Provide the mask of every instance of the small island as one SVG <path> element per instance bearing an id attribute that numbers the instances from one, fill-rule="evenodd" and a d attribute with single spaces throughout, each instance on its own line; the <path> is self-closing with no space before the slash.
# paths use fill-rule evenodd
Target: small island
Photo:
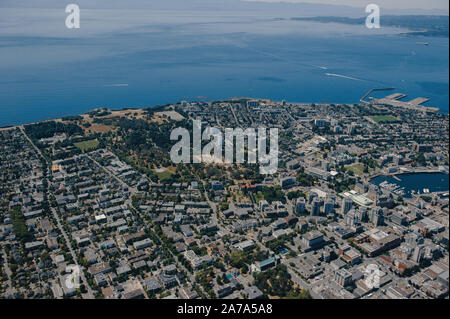
<path id="1" fill-rule="evenodd" d="M 392 15 L 382 15 L 380 19 L 381 26 L 404 28 L 412 30 L 403 34 L 407 36 L 426 37 L 449 37 L 449 16 L 425 15 L 404 15 L 400 16 Z M 356 18 L 329 16 L 320 16 L 316 17 L 295 17 L 291 20 L 304 21 L 312 21 L 324 23 L 339 23 L 353 25 L 359 25 L 364 26 L 366 21 L 366 17 Z"/>

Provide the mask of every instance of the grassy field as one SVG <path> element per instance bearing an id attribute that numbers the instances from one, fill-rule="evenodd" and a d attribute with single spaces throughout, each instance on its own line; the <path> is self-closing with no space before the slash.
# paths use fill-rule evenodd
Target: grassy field
<path id="1" fill-rule="evenodd" d="M 155 173 L 158 177 L 160 181 L 163 181 L 169 179 L 173 174 L 170 170 L 166 170 L 161 172 L 155 171 Z"/>
<path id="2" fill-rule="evenodd" d="M 359 176 L 363 175 L 363 173 L 364 165 L 359 163 L 354 165 L 346 167 L 346 170 L 349 171 L 353 171 L 354 174 Z"/>
<path id="3" fill-rule="evenodd" d="M 236 187 L 230 190 L 230 196 L 228 199 L 229 202 L 247 202 L 251 203 L 251 201 L 249 197 L 245 196 L 243 192 L 237 187 Z"/>
<path id="4" fill-rule="evenodd" d="M 380 123 L 386 123 L 395 122 L 399 120 L 395 117 L 391 115 L 379 115 L 377 116 L 373 116 L 371 117 L 375 122 Z"/>
<path id="5" fill-rule="evenodd" d="M 98 147 L 99 143 L 97 139 L 94 139 L 85 141 L 81 142 L 75 143 L 73 144 L 83 152 L 88 151 L 94 149 Z"/>
<path id="6" fill-rule="evenodd" d="M 264 196 L 262 192 L 260 191 L 258 191 L 254 196 L 255 203 L 256 201 L 257 203 L 265 198 L 264 197 Z"/>

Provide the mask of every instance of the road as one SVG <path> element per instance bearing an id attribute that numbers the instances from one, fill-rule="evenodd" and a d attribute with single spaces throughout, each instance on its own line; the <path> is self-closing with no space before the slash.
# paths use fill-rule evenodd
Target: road
<path id="1" fill-rule="evenodd" d="M 229 105 L 235 120 L 236 121 L 236 125 L 240 127 L 240 124 L 235 112 L 233 105 L 230 103 Z"/>
<path id="2" fill-rule="evenodd" d="M 78 261 L 78 259 L 72 246 L 68 236 L 63 227 L 60 221 L 60 219 L 57 212 L 55 208 L 52 207 L 51 210 L 55 219 L 57 223 L 57 226 L 63 236 L 65 240 L 70 253 L 73 259 L 75 265 L 76 265 L 82 269 L 82 267 L 78 265 L 77 259 Z M 83 271 L 80 271 L 80 275 L 82 283 L 85 285 L 87 290 L 86 299 L 95 299 L 94 294 L 92 289 L 88 283 Z"/>
<path id="3" fill-rule="evenodd" d="M 183 269 L 184 271 L 187 275 L 191 284 L 197 283 L 196 282 L 196 280 L 194 274 L 191 272 L 183 265 L 179 262 L 177 257 L 173 254 L 171 250 L 167 248 L 167 249 L 176 262 L 177 264 L 177 268 L 179 269 Z M 208 296 L 201 285 L 198 285 L 205 296 Z M 158 238 L 161 243 L 163 242 L 159 235 L 155 232 L 153 232 L 157 238 Z"/>
<path id="4" fill-rule="evenodd" d="M 64 238 L 67 244 L 67 246 L 73 259 L 75 264 L 79 266 L 77 262 L 77 257 L 69 239 L 69 238 L 62 225 L 58 214 L 55 208 L 52 207 L 51 210 L 55 219 L 57 223 L 57 226 Z M 90 156 L 86 154 L 83 155 L 87 157 L 92 161 L 113 178 L 117 180 L 121 184 L 129 189 L 132 195 L 138 192 L 137 188 L 130 186 L 122 180 L 109 170 L 101 165 L 100 163 Z M 87 290 L 87 294 L 84 295 L 88 299 L 94 299 L 94 294 L 92 289 L 88 283 L 83 271 L 80 272 L 81 281 L 85 286 Z M 195 276 L 188 271 L 178 260 L 174 254 L 169 250 L 170 253 L 174 258 L 177 262 L 178 267 L 184 269 L 188 276 L 191 283 L 196 283 Z M 28 136 L 24 132 L 23 126 L 20 126 L 21 131 L 30 143 L 43 158 L 43 156 L 41 152 L 34 144 Z M 156 234 L 159 240 L 162 242 L 161 238 Z M 200 285 L 200 289 L 206 294 Z M 128 204 L 131 204 L 130 201 L 127 201 Z"/>
<path id="5" fill-rule="evenodd" d="M 214 223 L 218 225 L 217 214 L 217 204 L 212 202 L 209 198 L 206 190 L 204 190 L 203 194 L 209 205 L 212 208 L 213 212 L 211 217 L 213 222 Z"/>
<path id="6" fill-rule="evenodd" d="M 18 127 L 20 128 L 18 129 L 20 129 L 22 133 L 32 146 L 37 152 L 41 157 L 45 159 L 40 150 L 32 141 L 25 132 L 23 125 L 22 125 Z"/>
<path id="7" fill-rule="evenodd" d="M 88 157 L 91 160 L 108 174 L 115 179 L 121 184 L 129 189 L 132 194 L 134 194 L 138 192 L 137 188 L 129 186 L 129 185 L 119 178 L 116 175 L 96 161 L 96 160 L 89 155 L 88 154 L 84 154 L 84 156 Z"/>
<path id="8" fill-rule="evenodd" d="M 246 103 L 246 109 L 249 116 L 247 117 L 250 119 L 252 127 L 256 127 L 256 125 L 255 124 L 252 116 L 250 116 L 251 112 L 249 108 L 248 103 Z"/>
<path id="9" fill-rule="evenodd" d="M 62 225 L 59 217 L 55 209 L 51 206 L 51 210 L 55 219 L 57 223 L 56 227 L 57 226 L 64 238 L 66 242 L 68 248 L 73 259 L 75 264 L 80 267 L 77 262 L 77 257 L 72 247 L 68 237 Z M 80 271 L 80 275 L 81 279 L 87 290 L 87 294 L 83 295 L 88 299 L 94 299 L 94 295 L 93 291 L 85 277 L 83 271 Z M 27 135 L 24 130 L 23 126 L 19 126 L 20 129 L 32 146 L 43 159 L 45 160 L 40 150 L 32 141 Z M 47 195 L 52 195 L 52 193 L 47 190 Z M 48 173 L 47 171 L 43 173 Z"/>
<path id="10" fill-rule="evenodd" d="M 131 198 L 134 194 L 138 192 L 138 189 L 134 187 L 129 186 L 129 185 L 118 177 L 112 172 L 104 167 L 89 155 L 85 154 L 85 155 L 108 174 L 115 179 L 125 187 L 126 187 L 130 190 L 131 196 L 130 195 Z M 177 257 L 168 249 L 169 252 L 176 262 L 179 269 L 183 269 L 188 275 L 189 280 L 192 284 L 196 282 L 195 277 L 192 273 L 179 262 Z M 126 204 L 132 207 L 131 200 L 126 200 Z M 161 238 L 154 231 L 154 233 L 161 243 L 162 242 L 163 242 Z M 201 286 L 200 285 L 200 290 L 201 288 L 202 292 L 206 294 Z M 134 208 L 133 206 L 133 210 L 135 210 Z"/>
<path id="11" fill-rule="evenodd" d="M 8 263 L 7 255 L 5 251 L 4 247 L 2 247 L 2 250 L 4 265 L 5 272 L 7 276 L 7 282 L 8 286 L 6 295 L 9 296 L 7 295 L 13 296 L 15 292 L 15 288 L 12 286 L 11 273 Z"/>
<path id="12" fill-rule="evenodd" d="M 231 234 L 229 230 L 225 228 L 220 224 L 218 219 L 217 216 L 218 211 L 217 206 L 217 204 L 213 202 L 209 199 L 208 194 L 206 190 L 204 190 L 203 194 L 210 207 L 211 207 L 213 211 L 211 216 L 211 220 L 212 224 L 216 224 L 219 230 L 219 231 L 223 232 L 224 235 L 228 235 Z"/>

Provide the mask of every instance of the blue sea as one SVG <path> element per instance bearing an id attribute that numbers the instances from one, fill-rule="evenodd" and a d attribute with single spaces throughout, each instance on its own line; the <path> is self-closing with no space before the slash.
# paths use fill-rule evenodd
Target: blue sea
<path id="1" fill-rule="evenodd" d="M 411 197 L 411 191 L 423 194 L 425 189 L 427 189 L 431 192 L 443 192 L 449 190 L 449 175 L 442 173 L 414 173 L 410 174 L 402 174 L 397 176 L 398 180 L 390 176 L 380 176 L 375 178 L 371 180 L 371 183 L 378 185 L 385 181 L 391 184 L 395 184 L 399 186 L 404 188 L 405 193 L 405 197 Z"/>
<path id="2" fill-rule="evenodd" d="M 147 107 L 182 101 L 207 101 L 237 97 L 250 97 L 301 102 L 356 103 L 370 88 L 395 87 L 397 92 L 408 94 L 406 100 L 418 97 L 430 97 L 426 105 L 439 107 L 442 113 L 449 113 L 449 38 L 418 38 L 401 35 L 405 30 L 383 27 L 377 31 L 360 26 L 294 21 L 265 12 L 238 14 L 230 12 L 207 12 L 131 10 L 82 10 L 81 28 L 77 30 L 65 29 L 65 13 L 57 10 L 2 9 L 0 19 L 0 126 L 20 124 L 83 113 L 98 107 L 117 109 L 128 107 Z M 429 42 L 427 47 L 416 42 Z"/>

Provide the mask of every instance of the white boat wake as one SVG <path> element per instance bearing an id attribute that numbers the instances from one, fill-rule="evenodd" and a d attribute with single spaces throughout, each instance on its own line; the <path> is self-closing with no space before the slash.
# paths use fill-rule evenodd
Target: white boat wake
<path id="1" fill-rule="evenodd" d="M 348 79 L 357 81 L 361 81 L 366 82 L 366 80 L 361 79 L 348 76 L 338 74 L 330 73 L 325 73 L 327 76 L 331 76 L 336 77 Z"/>
<path id="2" fill-rule="evenodd" d="M 129 85 L 125 83 L 123 84 L 109 84 L 103 86 L 105 87 L 128 87 Z"/>

